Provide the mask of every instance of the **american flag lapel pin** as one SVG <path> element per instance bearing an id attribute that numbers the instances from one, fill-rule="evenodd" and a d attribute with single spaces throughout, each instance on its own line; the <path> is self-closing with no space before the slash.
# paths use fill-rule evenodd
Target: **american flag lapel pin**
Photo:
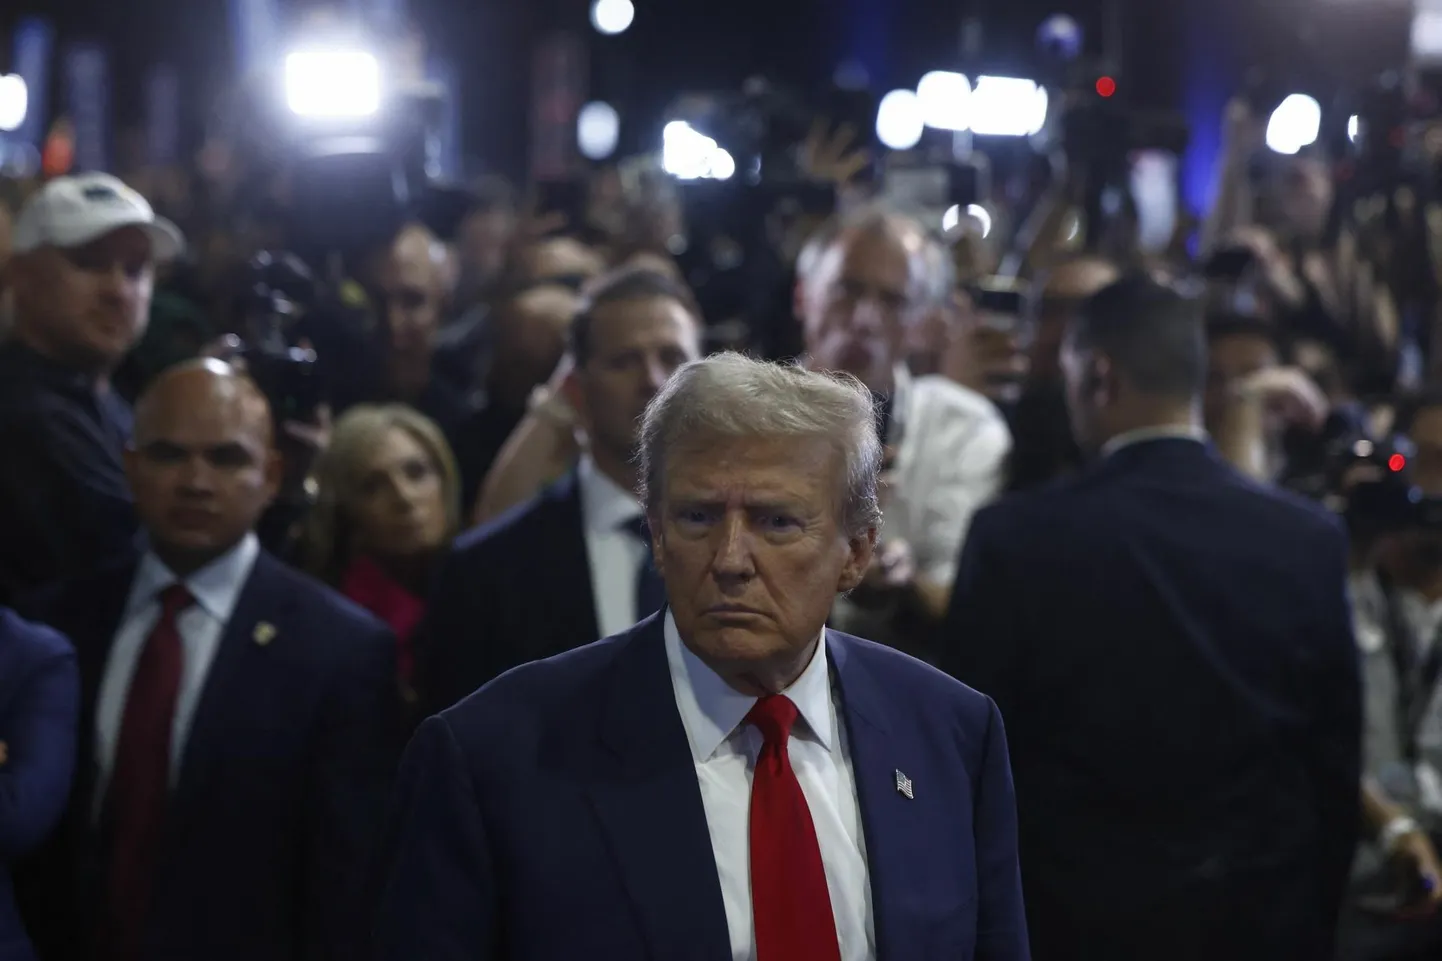
<path id="1" fill-rule="evenodd" d="M 898 769 L 894 771 L 895 779 L 895 786 L 898 793 L 909 800 L 914 799 L 914 789 L 912 780 L 905 774 Z"/>

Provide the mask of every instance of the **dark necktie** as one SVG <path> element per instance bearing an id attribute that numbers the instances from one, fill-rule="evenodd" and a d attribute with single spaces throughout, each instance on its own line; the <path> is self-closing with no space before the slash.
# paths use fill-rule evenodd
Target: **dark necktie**
<path id="1" fill-rule="evenodd" d="M 839 944 L 819 844 L 807 802 L 789 759 L 789 738 L 799 711 L 786 696 L 776 695 L 760 698 L 746 718 L 763 733 L 764 743 L 753 774 L 749 819 L 750 869 L 757 961 L 840 961 Z"/>
<path id="2" fill-rule="evenodd" d="M 184 652 L 176 617 L 195 602 L 185 585 L 175 584 L 160 593 L 161 613 L 138 658 L 126 700 L 113 768 L 106 796 L 105 823 L 111 842 L 104 917 L 97 955 L 106 961 L 135 961 L 141 957 L 158 852 L 161 847 L 169 789 L 172 729 L 184 664 Z"/>
<path id="3" fill-rule="evenodd" d="M 637 517 L 625 523 L 626 530 L 640 540 L 645 548 L 645 554 L 637 573 L 635 592 L 636 618 L 638 622 L 665 607 L 667 599 L 664 581 L 655 567 L 649 530 L 644 517 Z"/>

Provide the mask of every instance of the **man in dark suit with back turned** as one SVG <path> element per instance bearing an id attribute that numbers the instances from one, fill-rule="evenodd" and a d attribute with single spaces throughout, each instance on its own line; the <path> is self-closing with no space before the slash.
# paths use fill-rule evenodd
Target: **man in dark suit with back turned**
<path id="1" fill-rule="evenodd" d="M 1199 306 L 1146 278 L 1127 278 L 1092 297 L 1069 327 L 1061 362 L 1077 440 L 1101 459 L 1075 479 L 1003 502 L 978 514 L 965 547 L 944 640 L 955 676 L 995 698 L 1007 723 L 1017 788 L 1023 874 L 1035 956 L 1041 961 L 1201 961 L 1316 961 L 1327 957 L 1359 826 L 1360 677 L 1346 591 L 1347 542 L 1338 522 L 1323 509 L 1249 482 L 1223 463 L 1200 428 L 1200 398 L 1207 371 Z"/>
<path id="2" fill-rule="evenodd" d="M 49 622 L 73 638 L 79 657 L 82 682 L 81 760 L 69 816 L 59 844 L 41 857 L 31 915 L 42 957 L 94 961 L 278 961 L 363 957 L 366 925 L 362 879 L 392 779 L 399 745 L 399 694 L 395 685 L 395 641 L 378 622 L 325 588 L 291 571 L 259 548 L 252 528 L 280 482 L 268 406 L 253 384 L 216 360 L 173 367 L 138 403 L 135 441 L 126 458 L 127 473 L 152 549 L 135 565 L 68 585 L 49 607 Z"/>
<path id="3" fill-rule="evenodd" d="M 618 274 L 598 287 L 572 323 L 571 346 L 576 368 L 566 392 L 588 438 L 588 452 L 577 469 L 530 501 L 460 539 L 445 566 L 430 602 L 418 645 L 421 696 L 431 713 L 445 709 L 511 667 L 586 644 L 621 631 L 658 609 L 663 600 L 641 529 L 642 507 L 636 496 L 635 455 L 639 417 L 675 369 L 700 354 L 700 323 L 687 292 L 663 275 L 636 269 Z"/>

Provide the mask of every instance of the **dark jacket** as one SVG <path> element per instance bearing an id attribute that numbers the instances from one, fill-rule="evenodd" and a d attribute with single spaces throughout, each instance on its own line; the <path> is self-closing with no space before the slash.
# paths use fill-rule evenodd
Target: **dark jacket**
<path id="1" fill-rule="evenodd" d="M 1014 497 L 977 514 L 966 542 L 943 640 L 954 675 L 995 699 L 1007 722 L 1017 788 L 1023 872 L 1036 958 L 1105 961 L 1204 960 L 1312 961 L 1327 958 L 1359 824 L 1360 685 L 1346 585 L 1347 543 L 1338 521 L 1320 508 L 1244 480 L 1204 444 L 1166 438 L 1128 446 L 1060 486 Z"/>

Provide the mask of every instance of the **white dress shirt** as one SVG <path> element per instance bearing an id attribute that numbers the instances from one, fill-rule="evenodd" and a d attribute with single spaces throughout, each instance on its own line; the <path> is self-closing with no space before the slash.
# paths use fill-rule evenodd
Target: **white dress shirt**
<path id="1" fill-rule="evenodd" d="M 259 552 L 258 539 L 251 533 L 239 545 L 183 581 L 197 603 L 177 615 L 177 626 L 183 646 L 183 670 L 172 725 L 170 777 L 172 787 L 177 780 L 189 730 L 225 629 Z M 96 804 L 103 798 L 113 767 L 129 691 L 141 652 L 160 616 L 159 593 L 181 580 L 151 553 L 145 554 L 138 566 L 120 627 L 111 646 L 99 690 L 96 718 L 96 761 L 100 770 Z"/>
<path id="2" fill-rule="evenodd" d="M 637 622 L 636 595 L 641 567 L 647 560 L 647 546 L 628 528 L 645 513 L 636 495 L 620 486 L 600 471 L 591 457 L 587 456 L 580 461 L 578 472 L 583 522 L 598 628 L 602 637 L 610 636 L 630 628 Z"/>
<path id="3" fill-rule="evenodd" d="M 759 730 L 743 721 L 757 700 L 734 690 L 684 645 L 669 611 L 665 619 L 665 641 L 674 693 L 693 756 L 711 838 L 735 961 L 754 961 L 756 954 L 749 867 L 749 811 L 753 771 L 764 740 Z M 845 732 L 833 695 L 824 642 L 819 644 L 811 663 L 785 694 L 798 708 L 800 719 L 789 741 L 789 756 L 809 808 L 817 836 L 843 961 L 872 961 L 876 955 L 869 875 L 859 803 Z"/>
<path id="4" fill-rule="evenodd" d="M 958 556 L 974 513 L 998 496 L 1005 482 L 1006 462 L 1013 443 L 1005 418 L 988 398 L 939 375 L 914 378 L 903 365 L 896 370 L 893 408 L 900 426 L 890 490 L 884 504 L 883 537 L 901 539 L 911 546 L 920 572 L 933 583 L 947 585 L 953 582 Z"/>

